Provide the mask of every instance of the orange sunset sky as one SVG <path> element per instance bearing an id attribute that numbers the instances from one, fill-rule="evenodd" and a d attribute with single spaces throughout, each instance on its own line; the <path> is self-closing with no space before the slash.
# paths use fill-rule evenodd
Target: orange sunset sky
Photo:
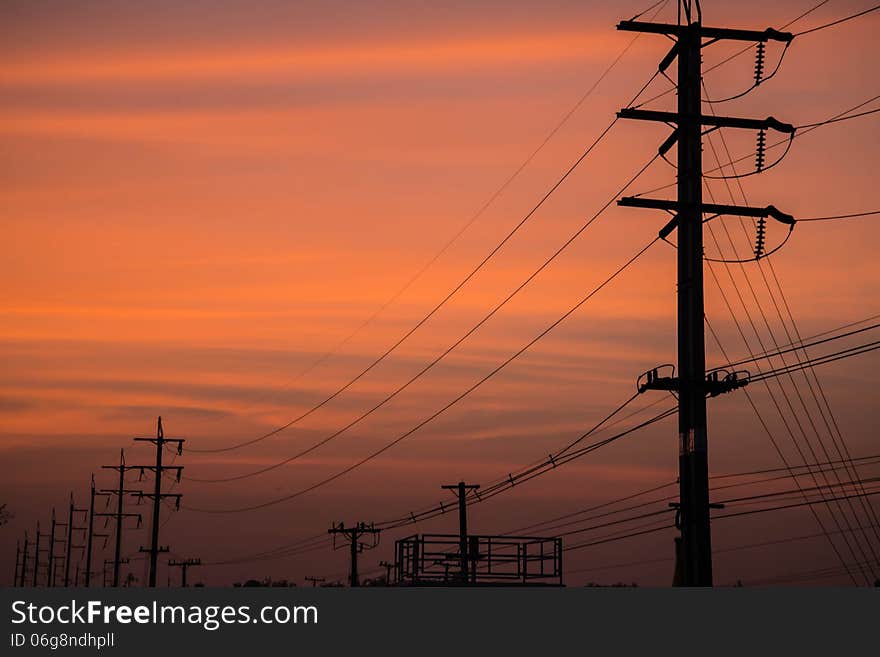
<path id="1" fill-rule="evenodd" d="M 152 454 L 130 438 L 151 435 L 161 414 L 168 434 L 204 450 L 250 440 L 286 423 L 343 385 L 431 310 L 529 211 L 651 76 L 670 45 L 662 36 L 642 35 L 580 105 L 576 104 L 635 36 L 614 29 L 651 2 L 584 0 L 453 2 L 172 2 L 6 2 L 0 8 L 0 210 L 5 248 L 0 267 L 0 451 L 4 465 L 0 497 L 16 516 L 0 532 L 2 583 L 12 578 L 15 541 L 49 525 L 51 508 L 65 513 L 70 490 L 83 505 L 91 472 L 107 488 L 121 446 L 129 463 L 148 463 Z M 251 513 L 199 513 L 248 506 L 295 492 L 351 465 L 421 421 L 508 358 L 651 240 L 668 218 L 660 212 L 611 206 L 523 291 L 427 374 L 373 415 L 307 456 L 263 475 L 221 484 L 182 481 L 183 511 L 164 510 L 162 540 L 176 555 L 214 562 L 255 554 L 324 532 L 332 521 L 382 521 L 445 499 L 440 484 L 493 481 L 568 444 L 632 394 L 639 373 L 675 358 L 675 251 L 661 242 L 535 346 L 454 407 L 370 463 L 304 496 Z M 320 411 L 261 443 L 225 453 L 183 453 L 184 477 L 215 478 L 244 474 L 284 459 L 341 428 L 419 371 L 523 281 L 652 157 L 669 132 L 665 125 L 621 120 L 548 201 L 471 281 L 385 361 Z M 749 356 L 722 292 L 755 352 L 790 342 L 764 281 L 774 271 L 804 338 L 877 314 L 879 217 L 799 224 L 787 245 L 762 265 L 713 265 L 706 273 L 706 313 L 730 358 Z M 776 76 L 740 100 L 711 106 L 720 114 L 775 118 L 798 125 L 826 119 L 880 94 L 880 11 L 794 40 Z M 672 417 L 469 511 L 472 532 L 501 533 L 673 480 L 677 471 L 676 423 Z M 741 181 L 749 203 L 808 217 L 877 210 L 878 114 L 805 133 L 778 167 Z M 674 529 L 568 553 L 566 583 L 635 581 L 643 585 L 669 585 Z M 816 369 L 852 456 L 880 454 L 877 432 L 877 351 Z M 710 470 L 727 474 L 782 465 L 743 393 L 709 400 Z M 826 540 L 816 538 L 716 555 L 716 582 L 750 581 L 840 565 Z M 191 580 L 222 585 L 252 577 L 346 576 L 346 554 L 326 548 L 276 559 L 201 567 Z M 716 550 L 818 532 L 809 510 L 799 509 L 714 524 Z M 806 0 L 706 2 L 703 23 L 756 29 L 780 27 L 817 3 Z M 736 94 L 752 84 L 754 55 L 749 53 L 705 74 L 706 91 L 716 99 Z M 735 219 L 718 219 L 705 247 L 708 257 L 751 253 L 753 231 Z M 403 293 L 385 305 L 477 212 L 575 106 L 573 113 L 479 218 Z M 413 532 L 457 532 L 453 515 L 383 535 L 379 549 L 364 553 L 363 572 L 390 558 L 394 539 Z M 789 28 L 798 32 L 871 6 L 864 0 L 832 0 Z M 751 397 L 790 459 L 798 459 L 766 387 L 754 384 Z M 627 192 L 642 192 L 674 182 L 674 168 L 658 159 Z M 754 151 L 755 132 L 727 130 L 724 139 L 734 157 Z M 743 203 L 738 186 L 709 180 L 706 200 Z M 736 52 L 738 43 L 705 48 L 704 70 Z M 717 134 L 703 144 L 706 170 L 726 154 Z M 126 533 L 125 555 L 149 540 L 147 506 L 143 529 Z M 674 1 L 643 16 L 675 23 Z M 642 99 L 668 90 L 672 83 L 658 75 Z M 870 340 L 870 334 L 817 349 L 817 354 Z M 771 221 L 767 245 L 778 245 L 786 230 Z M 707 335 L 707 364 L 726 362 Z M 653 562 L 622 569 L 589 569 L 642 559 Z M 671 93 L 648 106 L 672 111 Z M 634 409 L 657 401 L 662 392 L 637 398 Z M 93 559 L 98 570 L 112 553 L 110 544 Z M 768 45 L 769 70 L 783 49 Z M 813 583 L 845 585 L 843 574 Z M 861 469 L 864 478 L 878 476 L 878 464 Z M 143 562 L 132 560 L 132 573 L 143 578 Z"/>

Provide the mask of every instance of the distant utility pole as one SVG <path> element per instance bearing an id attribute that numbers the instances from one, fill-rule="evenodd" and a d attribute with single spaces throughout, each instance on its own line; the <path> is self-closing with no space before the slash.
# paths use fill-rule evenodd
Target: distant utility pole
<path id="1" fill-rule="evenodd" d="M 456 491 L 458 498 L 460 533 L 460 559 L 461 565 L 460 576 L 462 583 L 466 583 L 470 581 L 469 573 L 470 569 L 470 558 L 468 547 L 467 504 L 467 494 L 469 490 L 476 491 L 480 486 L 476 484 L 467 484 L 462 480 L 458 484 L 441 486 L 442 489 Z"/>
<path id="2" fill-rule="evenodd" d="M 375 548 L 378 544 L 380 529 L 376 529 L 372 523 L 368 525 L 364 522 L 356 523 L 353 527 L 347 528 L 341 522 L 332 526 L 327 532 L 333 536 L 333 548 L 338 549 L 336 542 L 336 536 L 341 536 L 350 544 L 350 587 L 359 587 L 358 572 L 358 554 L 365 549 Z M 361 542 L 361 538 L 366 536 L 371 539 L 369 543 Z"/>
<path id="3" fill-rule="evenodd" d="M 673 218 L 659 233 L 663 239 L 677 227 L 678 363 L 678 377 L 658 377 L 656 369 L 642 388 L 676 391 L 679 402 L 679 459 L 680 503 L 677 514 L 677 525 L 681 530 L 682 584 L 686 586 L 712 586 L 712 571 L 708 466 L 706 397 L 730 391 L 748 382 L 732 374 L 719 381 L 717 372 L 708 377 L 705 368 L 703 275 L 703 214 L 717 215 L 726 214 L 758 218 L 755 253 L 756 259 L 762 255 L 764 222 L 768 216 L 791 226 L 795 220 L 771 206 L 760 208 L 707 204 L 702 203 L 702 136 L 704 132 L 727 127 L 759 130 L 758 169 L 763 166 L 762 139 L 768 128 L 791 134 L 795 128 L 771 118 L 761 120 L 708 116 L 701 114 L 701 51 L 704 45 L 726 40 L 758 42 L 760 52 L 768 40 L 790 42 L 794 35 L 770 29 L 759 31 L 703 27 L 699 0 L 680 0 L 686 23 L 677 25 L 624 20 L 616 26 L 619 30 L 666 35 L 676 42 L 658 67 L 662 73 L 678 58 L 678 112 L 662 112 L 628 108 L 617 113 L 620 118 L 654 121 L 674 125 L 674 131 L 659 148 L 662 156 L 677 142 L 677 200 L 672 201 L 635 197 L 621 198 L 619 205 L 664 210 L 674 214 Z M 758 71 L 755 83 L 761 83 Z"/>
<path id="4" fill-rule="evenodd" d="M 93 540 L 96 535 L 94 532 L 94 519 L 97 515 L 95 509 L 95 498 L 105 494 L 97 492 L 95 482 L 94 474 L 92 474 L 90 484 L 90 503 L 88 517 L 87 551 L 86 560 L 85 587 L 89 588 L 91 584 L 92 566 Z M 105 539 L 105 546 L 107 534 L 98 534 Z"/>
<path id="5" fill-rule="evenodd" d="M 32 584 L 33 588 L 37 586 L 37 582 L 39 562 L 39 558 L 41 537 L 40 526 L 38 521 L 37 526 L 36 538 L 34 552 L 34 562 Z"/>
<path id="6" fill-rule="evenodd" d="M 108 559 L 104 560 L 104 565 L 102 581 L 104 588 L 108 587 L 108 574 L 111 572 L 109 566 L 113 565 L 113 571 L 114 576 L 118 573 L 119 565 L 129 564 L 130 560 L 128 559 L 117 559 Z"/>
<path id="7" fill-rule="evenodd" d="M 188 558 L 190 559 L 176 560 L 170 560 L 167 564 L 171 567 L 181 567 L 181 587 L 187 587 L 187 577 L 188 567 L 201 566 L 201 560 L 198 558 Z"/>
<path id="8" fill-rule="evenodd" d="M 312 588 L 316 587 L 318 583 L 322 583 L 325 582 L 325 578 L 321 577 L 310 576 L 306 576 L 304 580 L 312 582 Z"/>
<path id="9" fill-rule="evenodd" d="M 57 572 L 61 557 L 56 554 L 56 544 L 66 545 L 66 539 L 58 538 L 57 528 L 67 528 L 67 523 L 57 523 L 55 509 L 53 506 L 52 515 L 52 531 L 50 541 L 49 566 L 48 586 L 52 587 L 56 586 Z"/>
<path id="10" fill-rule="evenodd" d="M 69 501 L 69 513 L 67 526 L 68 530 L 68 535 L 66 543 L 66 552 L 64 582 L 64 587 L 68 587 L 70 579 L 70 567 L 73 548 L 81 549 L 85 546 L 75 546 L 73 542 L 73 532 L 88 529 L 85 527 L 77 527 L 74 523 L 74 513 L 88 513 L 87 509 L 75 508 L 73 494 L 71 491 Z M 74 586 L 78 583 L 78 573 L 77 576 Z"/>
<path id="11" fill-rule="evenodd" d="M 21 544 L 18 539 L 16 542 L 16 547 L 15 568 L 13 582 L 13 587 L 18 587 L 19 569 L 19 564 L 21 556 Z"/>
<path id="12" fill-rule="evenodd" d="M 140 513 L 124 513 L 124 497 L 129 494 L 139 494 L 140 490 L 129 490 L 125 488 L 125 475 L 126 471 L 137 469 L 136 466 L 125 466 L 124 450 L 120 448 L 120 461 L 118 466 L 102 466 L 102 469 L 110 469 L 118 472 L 118 487 L 114 489 L 102 489 L 100 493 L 108 495 L 116 495 L 116 513 L 102 513 L 97 515 L 115 519 L 115 538 L 113 578 L 112 587 L 119 587 L 120 566 L 122 562 L 121 557 L 122 531 L 124 518 L 131 517 L 137 517 L 137 527 L 141 526 L 142 519 Z"/>
<path id="13" fill-rule="evenodd" d="M 150 548 L 141 547 L 140 552 L 150 553 L 150 569 L 148 586 L 152 588 L 156 586 L 158 562 L 158 554 L 170 551 L 167 546 L 160 547 L 159 542 L 160 514 L 161 503 L 164 498 L 174 498 L 179 509 L 181 495 L 173 493 L 162 493 L 162 486 L 163 472 L 167 470 L 175 470 L 178 482 L 181 476 L 182 466 L 175 466 L 163 465 L 163 454 L 166 444 L 171 443 L 176 445 L 178 455 L 182 454 L 182 446 L 184 439 L 164 438 L 161 415 L 157 422 L 157 434 L 155 438 L 134 438 L 135 441 L 153 443 L 156 447 L 156 460 L 154 465 L 134 466 L 140 470 L 152 470 L 155 476 L 154 489 L 153 493 L 138 492 L 134 494 L 141 498 L 145 497 L 153 499 L 152 536 Z"/>
<path id="14" fill-rule="evenodd" d="M 45 585 L 49 587 L 50 577 L 51 555 L 52 546 L 51 539 L 48 545 L 40 546 L 44 541 L 42 539 L 52 536 L 49 534 L 40 534 L 39 523 L 38 524 L 38 541 L 35 552 L 34 586 L 39 586 L 39 572 L 42 566 L 47 566 L 45 578 Z M 41 562 L 41 553 L 47 554 L 47 560 Z M 54 534 L 54 512 L 53 515 L 53 525 L 52 530 Z"/>
<path id="15" fill-rule="evenodd" d="M 391 586 L 391 568 L 395 565 L 390 562 L 382 560 L 379 564 L 380 567 L 384 567 L 386 570 L 386 585 Z"/>
<path id="16" fill-rule="evenodd" d="M 22 554 L 22 563 L 19 575 L 19 587 L 25 587 L 25 575 L 27 566 L 27 562 L 29 543 L 27 531 L 25 531 L 24 538 L 24 544 Z"/>
<path id="17" fill-rule="evenodd" d="M 52 587 L 52 575 L 54 564 L 55 530 L 56 532 L 56 518 L 55 509 L 53 506 L 51 516 L 51 527 L 50 532 L 47 564 L 46 587 Z"/>

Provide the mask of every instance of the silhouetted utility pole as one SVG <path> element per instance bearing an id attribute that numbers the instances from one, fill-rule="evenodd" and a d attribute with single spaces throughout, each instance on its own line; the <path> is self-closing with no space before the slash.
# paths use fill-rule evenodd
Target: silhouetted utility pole
<path id="1" fill-rule="evenodd" d="M 60 544 L 65 545 L 67 539 L 58 538 L 58 528 L 67 528 L 67 523 L 63 523 L 57 522 L 55 509 L 53 506 L 52 513 L 52 529 L 50 539 L 49 562 L 49 571 L 47 585 L 53 588 L 56 584 L 57 574 L 60 556 L 56 554 L 56 545 Z"/>
<path id="2" fill-rule="evenodd" d="M 40 527 L 39 523 L 37 523 L 37 528 L 35 545 L 34 552 L 34 562 L 32 584 L 33 588 L 37 586 L 37 581 L 39 564 L 39 560 L 41 536 Z"/>
<path id="3" fill-rule="evenodd" d="M 181 495 L 172 493 L 162 493 L 162 486 L 163 472 L 167 470 L 176 470 L 178 482 L 180 479 L 182 467 L 163 465 L 162 458 L 166 443 L 174 443 L 177 447 L 177 455 L 182 454 L 182 445 L 185 439 L 173 439 L 164 437 L 161 416 L 157 420 L 157 434 L 155 438 L 135 438 L 136 441 L 153 443 L 156 447 L 156 460 L 155 465 L 145 466 L 135 466 L 141 470 L 152 470 L 155 476 L 154 493 L 134 492 L 139 498 L 147 497 L 153 500 L 152 536 L 150 548 L 141 547 L 140 552 L 150 553 L 150 569 L 148 587 L 155 587 L 157 579 L 158 554 L 170 551 L 167 546 L 160 547 L 159 542 L 160 514 L 161 501 L 165 498 L 175 498 L 177 508 L 179 508 Z"/>
<path id="4" fill-rule="evenodd" d="M 318 583 L 322 583 L 325 582 L 325 578 L 321 577 L 310 576 L 306 576 L 304 580 L 312 582 L 312 588 L 316 587 Z"/>
<path id="5" fill-rule="evenodd" d="M 19 584 L 19 571 L 21 555 L 21 543 L 17 539 L 16 543 L 16 547 L 15 568 L 13 582 L 12 586 L 16 588 Z"/>
<path id="6" fill-rule="evenodd" d="M 659 377 L 656 370 L 648 373 L 648 382 L 639 388 L 676 391 L 679 402 L 679 457 L 680 503 L 677 513 L 677 526 L 681 529 L 682 583 L 687 586 L 712 586 L 711 538 L 709 509 L 706 397 L 730 391 L 748 382 L 732 374 L 719 381 L 717 372 L 707 377 L 705 369 L 703 277 L 703 214 L 718 215 L 727 214 L 759 218 L 755 255 L 760 258 L 763 248 L 763 223 L 769 215 L 782 223 L 793 224 L 794 219 L 770 206 L 762 209 L 702 203 L 702 135 L 704 126 L 714 130 L 725 126 L 759 130 L 759 153 L 764 132 L 770 128 L 792 134 L 794 127 L 771 118 L 761 120 L 708 116 L 701 114 L 701 50 L 703 45 L 723 40 L 751 41 L 762 44 L 770 40 L 789 42 L 794 36 L 771 29 L 760 31 L 703 27 L 699 0 L 680 0 L 686 24 L 675 25 L 624 20 L 617 26 L 619 30 L 659 34 L 672 38 L 676 43 L 659 65 L 662 73 L 678 58 L 678 112 L 662 112 L 628 108 L 618 111 L 618 117 L 661 122 L 675 126 L 673 133 L 659 148 L 662 156 L 677 142 L 677 200 L 672 201 L 635 197 L 622 198 L 618 203 L 623 206 L 659 209 L 674 213 L 674 217 L 659 233 L 664 239 L 677 227 L 678 327 L 678 377 Z"/>
<path id="7" fill-rule="evenodd" d="M 128 559 L 115 559 L 108 559 L 104 560 L 104 565 L 102 581 L 104 587 L 108 587 L 108 573 L 111 573 L 109 566 L 113 565 L 113 573 L 115 577 L 119 570 L 119 565 L 128 564 L 130 560 Z"/>
<path id="8" fill-rule="evenodd" d="M 188 558 L 190 559 L 176 560 L 170 560 L 167 564 L 171 567 L 181 567 L 181 587 L 187 587 L 187 576 L 188 568 L 201 565 L 201 560 L 197 558 Z"/>
<path id="9" fill-rule="evenodd" d="M 25 531 L 24 538 L 24 544 L 22 554 L 22 563 L 19 576 L 20 579 L 19 584 L 20 588 L 25 586 L 25 576 L 27 565 L 29 542 L 27 531 Z"/>
<path id="10" fill-rule="evenodd" d="M 336 536 L 343 536 L 350 545 L 350 587 L 359 587 L 358 572 L 358 554 L 365 549 L 375 548 L 378 544 L 378 538 L 381 530 L 374 527 L 372 523 L 368 525 L 362 522 L 356 524 L 352 527 L 346 529 L 341 521 L 338 525 L 334 524 L 327 532 L 333 536 L 333 548 L 338 549 L 336 542 Z M 370 536 L 370 543 L 363 543 L 360 539 L 365 536 Z"/>
<path id="11" fill-rule="evenodd" d="M 391 586 L 391 568 L 395 565 L 390 562 L 382 560 L 379 564 L 380 567 L 384 567 L 386 570 L 386 585 Z"/>
<path id="12" fill-rule="evenodd" d="M 469 563 L 468 538 L 467 515 L 467 492 L 470 490 L 476 491 L 480 486 L 475 484 L 470 484 L 460 481 L 458 484 L 441 486 L 442 489 L 457 491 L 459 511 L 460 537 L 460 555 L 461 565 L 460 576 L 463 583 L 469 582 Z"/>
<path id="13" fill-rule="evenodd" d="M 120 566 L 122 562 L 121 557 L 122 533 L 124 517 L 137 517 L 137 527 L 140 527 L 142 520 L 140 513 L 124 513 L 124 496 L 130 494 L 139 494 L 140 490 L 129 490 L 125 488 L 125 471 L 139 469 L 134 466 L 125 466 L 124 450 L 120 449 L 120 464 L 116 466 L 102 466 L 102 469 L 110 469 L 118 471 L 118 487 L 114 489 L 102 489 L 100 493 L 108 495 L 116 495 L 116 513 L 102 513 L 97 515 L 115 519 L 115 537 L 113 579 L 112 587 L 119 587 Z"/>
<path id="14" fill-rule="evenodd" d="M 70 579 L 69 577 L 72 552 L 74 548 L 81 549 L 85 546 L 75 546 L 73 542 L 73 532 L 88 529 L 85 527 L 77 527 L 74 523 L 74 513 L 87 513 L 88 509 L 80 509 L 75 507 L 73 494 L 71 491 L 69 501 L 69 513 L 67 526 L 68 532 L 66 547 L 65 572 L 64 577 L 64 586 L 68 588 Z"/>
<path id="15" fill-rule="evenodd" d="M 104 534 L 94 534 L 94 518 L 98 515 L 95 510 L 95 500 L 96 496 L 103 496 L 104 493 L 97 492 L 95 482 L 94 474 L 92 474 L 90 484 L 90 503 L 88 517 L 87 551 L 86 560 L 85 587 L 90 587 L 91 583 L 92 567 L 93 540 L 96 535 L 105 538 L 105 546 L 108 535 Z"/>

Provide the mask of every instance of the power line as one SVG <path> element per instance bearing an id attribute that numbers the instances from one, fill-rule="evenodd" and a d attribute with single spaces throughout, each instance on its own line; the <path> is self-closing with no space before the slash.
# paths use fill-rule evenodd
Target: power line
<path id="1" fill-rule="evenodd" d="M 785 544 L 816 538 L 823 537 L 822 532 L 805 534 L 758 542 L 738 545 L 717 549 L 713 549 L 713 554 L 720 554 Z M 675 561 L 673 557 L 660 557 L 660 558 L 640 560 L 621 563 L 608 564 L 575 569 L 568 571 L 571 574 L 614 569 Z"/>
<path id="2" fill-rule="evenodd" d="M 829 23 L 812 28 L 794 34 L 794 37 L 801 36 L 829 28 L 854 19 L 865 15 L 880 9 L 880 5 L 875 5 L 875 6 L 860 12 L 834 21 Z"/>
<path id="3" fill-rule="evenodd" d="M 874 210 L 876 211 L 871 211 L 848 214 L 826 216 L 806 218 L 801 218 L 797 219 L 797 223 L 816 221 L 822 221 L 862 217 L 880 214 L 880 210 Z M 874 111 L 880 111 L 879 109 Z"/>
<path id="4" fill-rule="evenodd" d="M 786 353 L 834 341 L 855 335 L 863 332 L 880 328 L 880 323 L 856 330 L 851 331 L 838 335 L 809 342 L 805 342 L 798 346 L 792 346 L 770 352 L 766 352 L 757 355 L 751 358 L 743 359 L 730 363 L 725 363 L 722 367 L 726 369 L 762 360 L 768 360 Z"/>

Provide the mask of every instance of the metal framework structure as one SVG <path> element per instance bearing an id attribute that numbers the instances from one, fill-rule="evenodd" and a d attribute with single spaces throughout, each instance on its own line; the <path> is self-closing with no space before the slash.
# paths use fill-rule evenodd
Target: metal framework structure
<path id="1" fill-rule="evenodd" d="M 398 585 L 410 586 L 509 585 L 562 585 L 562 538 L 500 536 L 468 535 L 466 555 L 461 554 L 460 536 L 453 534 L 425 534 L 406 537 L 395 542 L 395 577 Z M 469 564 L 467 582 L 461 579 L 461 564 L 465 559 Z"/>

